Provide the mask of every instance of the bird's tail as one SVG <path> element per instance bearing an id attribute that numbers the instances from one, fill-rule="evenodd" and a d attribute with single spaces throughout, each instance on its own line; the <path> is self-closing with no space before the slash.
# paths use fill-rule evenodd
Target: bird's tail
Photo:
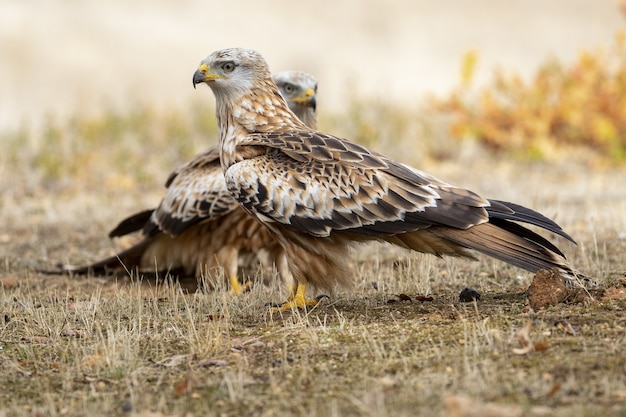
<path id="1" fill-rule="evenodd" d="M 513 203 L 495 200 L 490 200 L 491 206 L 486 208 L 490 221 L 463 229 L 441 226 L 436 226 L 420 231 L 394 236 L 402 245 L 419 251 L 441 255 L 473 257 L 467 249 L 471 249 L 534 273 L 540 270 L 558 268 L 564 278 L 583 276 L 572 269 L 561 250 L 545 238 L 516 222 L 530 224 L 559 235 L 575 243 L 573 239 L 554 221 L 535 211 Z"/>
<path id="2" fill-rule="evenodd" d="M 126 271 L 128 272 L 135 271 L 140 267 L 143 254 L 151 242 L 151 239 L 144 239 L 130 247 L 120 252 L 115 255 L 101 260 L 88 265 L 80 266 L 73 266 L 63 265 L 59 268 L 55 270 L 38 270 L 38 272 L 50 275 L 58 275 L 68 273 L 79 275 L 106 275 L 112 272 L 121 271 Z"/>
<path id="3" fill-rule="evenodd" d="M 558 268 L 562 275 L 574 276 L 575 274 L 561 251 L 543 237 L 528 229 L 518 224 L 505 220 L 498 219 L 497 221 L 477 225 L 465 230 L 449 228 L 433 228 L 431 232 L 462 247 L 474 250 L 531 272 L 536 272 L 542 269 L 549 269 Z"/>

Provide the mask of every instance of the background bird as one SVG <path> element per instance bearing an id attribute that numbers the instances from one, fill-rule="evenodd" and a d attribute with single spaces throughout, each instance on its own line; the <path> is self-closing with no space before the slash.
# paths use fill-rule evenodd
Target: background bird
<path id="1" fill-rule="evenodd" d="M 205 276 L 208 284 L 214 284 L 214 278 L 222 274 L 230 279 L 232 289 L 236 292 L 242 291 L 236 276 L 240 259 L 263 259 L 266 267 L 275 265 L 283 280 L 292 281 L 282 248 L 266 229 L 244 211 L 227 190 L 219 160 L 219 150 L 214 146 L 177 168 L 166 181 L 166 194 L 157 208 L 140 212 L 126 218 L 108 235 L 113 238 L 141 231 L 144 237 L 139 242 L 111 257 L 80 267 L 65 267 L 63 271 L 79 274 L 102 274 L 121 270 L 160 274 L 169 273 L 180 277 L 191 276 L 196 277 Z M 298 117 L 313 129 L 316 125 L 316 103 L 317 81 L 310 74 L 297 71 L 286 71 L 275 74 L 274 79 L 289 106 Z"/>
<path id="2" fill-rule="evenodd" d="M 471 191 L 450 185 L 432 176 L 347 140 L 319 132 L 305 125 L 292 114 L 271 78 L 267 63 L 257 51 L 236 48 L 216 51 L 203 60 L 193 77 L 194 84 L 207 83 L 215 95 L 219 134 L 220 157 L 228 189 L 236 200 L 270 230 L 285 250 L 290 270 L 298 285 L 282 308 L 303 307 L 316 301 L 303 298 L 307 284 L 331 290 L 337 285 L 349 285 L 352 280 L 346 265 L 348 250 L 356 242 L 372 240 L 384 241 L 420 252 L 476 259 L 470 250 L 475 250 L 530 271 L 557 268 L 564 276 L 574 274 L 563 253 L 548 240 L 518 223 L 529 223 L 572 240 L 555 222 L 532 210 L 514 203 L 485 199 Z"/>

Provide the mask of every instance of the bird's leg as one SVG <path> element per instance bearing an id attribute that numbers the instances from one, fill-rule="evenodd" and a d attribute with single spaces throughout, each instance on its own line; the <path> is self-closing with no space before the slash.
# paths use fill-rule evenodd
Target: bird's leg
<path id="1" fill-rule="evenodd" d="M 277 312 L 291 310 L 298 308 L 302 309 L 306 309 L 307 306 L 313 306 L 317 305 L 321 298 L 311 299 L 306 299 L 305 294 L 306 290 L 306 286 L 303 284 L 296 284 L 298 285 L 293 285 L 289 296 L 287 300 L 279 306 L 274 307 L 270 310 L 273 312 Z"/>
<path id="2" fill-rule="evenodd" d="M 236 295 L 240 295 L 244 292 L 244 288 L 239 282 L 238 276 L 235 274 L 230 277 L 230 282 L 229 291 L 234 294 Z"/>
<path id="3" fill-rule="evenodd" d="M 251 282 L 246 282 L 242 285 L 239 281 L 237 271 L 238 273 L 238 251 L 232 248 L 228 249 L 221 249 L 215 256 L 215 265 L 221 265 L 224 271 L 224 275 L 230 277 L 229 282 L 229 291 L 231 294 L 240 295 L 245 292 L 249 291 L 252 286 Z"/>
<path id="4" fill-rule="evenodd" d="M 245 292 L 249 292 L 253 287 L 252 281 L 247 281 L 242 285 L 239 281 L 238 275 L 234 274 L 236 275 L 231 275 L 229 288 L 229 292 L 236 295 L 240 295 Z"/>

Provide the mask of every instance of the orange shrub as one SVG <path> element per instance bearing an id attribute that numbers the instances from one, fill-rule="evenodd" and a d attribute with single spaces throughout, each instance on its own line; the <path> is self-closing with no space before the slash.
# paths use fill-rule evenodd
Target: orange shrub
<path id="1" fill-rule="evenodd" d="M 461 72 L 461 84 L 446 99 L 434 99 L 431 104 L 436 110 L 452 116 L 451 133 L 460 138 L 472 138 L 495 150 L 503 150 L 539 158 L 550 157 L 560 150 L 583 147 L 614 161 L 623 161 L 626 157 L 626 33 L 619 32 L 608 53 L 600 48 L 594 51 L 582 51 L 573 65 L 565 65 L 556 60 L 550 60 L 541 66 L 528 82 L 524 80 L 517 74 L 498 71 L 489 85 L 477 91 L 472 85 L 472 78 L 477 59 L 476 52 L 468 52 L 463 60 Z"/>

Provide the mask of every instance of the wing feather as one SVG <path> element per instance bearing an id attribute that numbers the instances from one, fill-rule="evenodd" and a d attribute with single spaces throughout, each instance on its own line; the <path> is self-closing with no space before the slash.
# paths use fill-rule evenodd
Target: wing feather
<path id="1" fill-rule="evenodd" d="M 417 170 L 353 143 L 333 136 L 310 131 L 296 132 L 282 134 L 274 133 L 268 134 L 254 133 L 243 141 L 244 146 L 257 147 L 256 156 L 232 165 L 226 172 L 227 182 L 235 198 L 249 210 L 303 232 L 318 236 L 327 236 L 333 231 L 348 231 L 381 237 L 418 230 L 434 226 L 448 226 L 463 229 L 488 221 L 487 207 L 489 202 L 469 191 L 451 186 Z"/>
<path id="2" fill-rule="evenodd" d="M 229 193 L 224 180 L 219 159 L 219 151 L 217 146 L 213 146 L 176 170 L 168 179 L 166 183 L 167 189 L 166 194 L 157 209 L 153 211 L 150 222 L 145 225 L 144 230 L 145 235 L 153 235 L 159 232 L 163 232 L 176 236 L 198 222 L 217 218 L 238 208 L 238 204 Z"/>

